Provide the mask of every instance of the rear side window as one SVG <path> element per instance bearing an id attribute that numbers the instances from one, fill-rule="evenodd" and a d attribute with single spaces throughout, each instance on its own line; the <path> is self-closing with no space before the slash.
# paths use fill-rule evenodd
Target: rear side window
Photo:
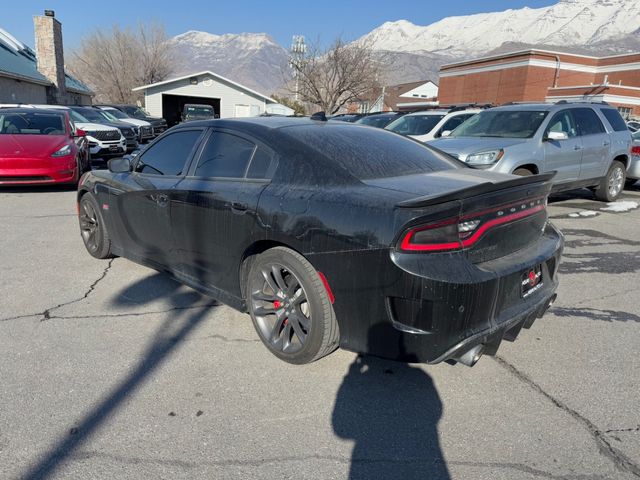
<path id="1" fill-rule="evenodd" d="M 580 135 L 586 135 L 604 133 L 605 129 L 601 121 L 595 112 L 589 108 L 577 108 L 571 110 Z"/>
<path id="2" fill-rule="evenodd" d="M 140 156 L 134 171 L 147 174 L 177 176 L 183 174 L 185 165 L 198 141 L 203 130 L 187 130 L 172 133 L 160 139 L 152 145 Z"/>
<path id="3" fill-rule="evenodd" d="M 440 130 L 440 134 L 445 131 L 452 131 L 469 118 L 475 114 L 462 114 L 453 117 L 446 121 Z"/>
<path id="4" fill-rule="evenodd" d="M 629 129 L 620 114 L 617 110 L 610 108 L 604 108 L 600 110 L 615 131 L 625 131 Z"/>
<path id="5" fill-rule="evenodd" d="M 237 136 L 221 132 L 212 132 L 202 153 L 195 172 L 194 176 L 212 177 L 244 178 L 247 167 L 256 147 L 253 143 Z"/>
<path id="6" fill-rule="evenodd" d="M 251 161 L 251 163 L 247 172 L 247 178 L 256 179 L 261 179 L 270 178 L 272 172 L 275 166 L 273 157 L 270 152 L 269 152 L 263 148 L 258 147 L 255 152 Z"/>
<path id="7" fill-rule="evenodd" d="M 437 154 L 424 144 L 384 130 L 333 123 L 324 125 L 321 129 L 310 126 L 301 126 L 284 128 L 280 130 L 284 135 L 303 143 L 319 155 L 328 158 L 345 169 L 359 180 L 363 180 L 426 173 L 462 167 L 459 163 Z"/>

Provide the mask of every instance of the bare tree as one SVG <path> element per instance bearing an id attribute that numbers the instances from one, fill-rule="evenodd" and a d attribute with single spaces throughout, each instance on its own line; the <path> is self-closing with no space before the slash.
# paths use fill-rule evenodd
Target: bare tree
<path id="1" fill-rule="evenodd" d="M 365 42 L 356 42 L 348 44 L 339 38 L 327 49 L 322 49 L 317 42 L 308 49 L 304 54 L 292 58 L 291 65 L 295 80 L 289 84 L 288 90 L 292 93 L 297 93 L 300 100 L 316 105 L 323 111 L 329 114 L 333 114 L 349 103 L 357 101 L 368 100 L 374 91 L 379 90 L 385 70 L 385 61 L 383 57 L 373 50 L 370 44 Z"/>
<path id="2" fill-rule="evenodd" d="M 165 80 L 171 72 L 171 50 L 168 46 L 168 40 L 163 25 L 154 23 L 146 25 L 140 23 L 136 29 L 122 29 L 116 24 L 108 31 L 98 29 L 83 39 L 80 48 L 73 53 L 68 67 L 70 72 L 92 88 L 96 93 L 96 101 L 103 102 L 126 103 L 136 102 L 140 94 L 131 91 L 133 87 Z"/>

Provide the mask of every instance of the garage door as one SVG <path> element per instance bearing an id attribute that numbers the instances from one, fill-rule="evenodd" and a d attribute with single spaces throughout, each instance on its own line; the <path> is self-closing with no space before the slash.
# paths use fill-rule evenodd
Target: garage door
<path id="1" fill-rule="evenodd" d="M 251 110 L 249 105 L 244 105 L 236 104 L 235 107 L 235 117 L 249 117 L 251 113 Z"/>

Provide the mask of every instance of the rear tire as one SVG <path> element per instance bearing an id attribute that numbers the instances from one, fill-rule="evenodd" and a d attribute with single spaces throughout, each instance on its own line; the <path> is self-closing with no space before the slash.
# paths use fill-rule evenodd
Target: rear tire
<path id="1" fill-rule="evenodd" d="M 534 174 L 532 171 L 526 168 L 517 168 L 513 173 L 514 175 L 525 176 L 530 176 Z"/>
<path id="2" fill-rule="evenodd" d="M 267 348 L 277 357 L 291 364 L 304 364 L 313 362 L 332 352 L 339 346 L 339 329 L 328 293 L 318 273 L 306 258 L 294 251 L 284 247 L 275 247 L 259 255 L 253 262 L 247 279 L 246 292 L 247 307 L 258 335 Z"/>
<path id="3" fill-rule="evenodd" d="M 80 203 L 79 221 L 81 234 L 86 250 L 94 257 L 100 259 L 104 259 L 113 257 L 111 250 L 111 241 L 101 212 L 97 201 L 93 194 L 87 193 L 82 196 Z"/>
<path id="4" fill-rule="evenodd" d="M 613 161 L 606 175 L 601 180 L 595 191 L 595 196 L 597 200 L 608 202 L 612 202 L 616 200 L 624 189 L 625 181 L 625 167 L 620 161 Z"/>

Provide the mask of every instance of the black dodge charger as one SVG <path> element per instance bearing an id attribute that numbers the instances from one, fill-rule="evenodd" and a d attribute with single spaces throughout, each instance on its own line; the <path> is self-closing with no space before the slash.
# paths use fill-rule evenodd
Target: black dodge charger
<path id="1" fill-rule="evenodd" d="M 560 232 L 548 221 L 546 207 L 551 175 L 520 177 L 476 170 L 437 150 L 390 132 L 370 127 L 308 119 L 270 118 L 192 122 L 172 128 L 136 157 L 110 160 L 109 171 L 91 171 L 82 178 L 78 193 L 80 231 L 88 252 L 99 259 L 117 255 L 170 274 L 181 282 L 251 316 L 259 337 L 271 352 L 287 362 L 303 364 L 323 357 L 338 347 L 404 361 L 434 363 L 444 361 L 473 365 L 482 354 L 494 354 L 503 339 L 512 340 L 546 311 L 555 298 L 558 265 L 564 241 Z"/>

